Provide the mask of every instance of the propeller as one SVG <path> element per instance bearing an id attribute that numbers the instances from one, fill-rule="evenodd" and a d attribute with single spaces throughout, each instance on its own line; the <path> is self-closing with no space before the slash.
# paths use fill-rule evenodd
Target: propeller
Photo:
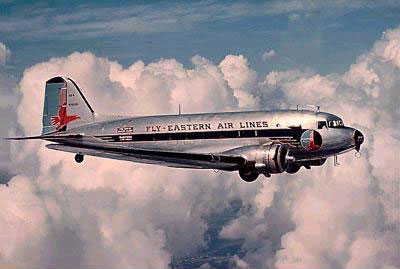
<path id="1" fill-rule="evenodd" d="M 356 130 L 355 130 L 353 138 L 355 142 L 355 149 L 358 153 L 360 150 L 361 145 L 364 141 L 364 137 L 362 133 L 360 131 Z"/>

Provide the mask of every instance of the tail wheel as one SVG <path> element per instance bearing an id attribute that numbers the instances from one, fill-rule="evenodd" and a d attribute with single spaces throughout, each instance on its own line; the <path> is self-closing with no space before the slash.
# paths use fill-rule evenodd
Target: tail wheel
<path id="1" fill-rule="evenodd" d="M 75 157 L 75 161 L 78 163 L 82 163 L 84 159 L 84 155 L 80 154 L 76 154 Z"/>
<path id="2" fill-rule="evenodd" d="M 251 182 L 255 181 L 258 177 L 259 175 L 260 174 L 253 170 L 249 170 L 245 169 L 246 170 L 239 170 L 239 174 L 243 181 L 244 180 L 246 182 Z"/>

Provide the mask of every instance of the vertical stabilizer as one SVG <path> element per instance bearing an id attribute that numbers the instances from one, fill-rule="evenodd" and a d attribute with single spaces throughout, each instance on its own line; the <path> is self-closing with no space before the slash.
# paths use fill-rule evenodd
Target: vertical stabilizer
<path id="1" fill-rule="evenodd" d="M 71 78 L 54 77 L 46 82 L 45 91 L 45 96 L 43 116 L 42 124 L 43 123 L 42 135 L 43 134 L 54 132 L 66 131 L 69 126 L 75 126 L 87 123 L 93 121 L 94 117 L 94 112 L 90 105 L 75 82 Z"/>

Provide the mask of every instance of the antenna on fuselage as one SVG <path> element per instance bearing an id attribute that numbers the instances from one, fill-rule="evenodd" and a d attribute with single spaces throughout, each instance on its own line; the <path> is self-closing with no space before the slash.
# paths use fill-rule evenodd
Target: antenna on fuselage
<path id="1" fill-rule="evenodd" d="M 178 115 L 181 115 L 181 104 L 179 104 L 178 107 Z"/>
<path id="2" fill-rule="evenodd" d="M 315 110 L 315 112 L 319 113 L 320 111 L 320 105 L 314 105 L 308 104 L 305 106 L 309 107 L 313 107 Z"/>
<path id="3" fill-rule="evenodd" d="M 303 109 L 307 107 L 313 107 L 318 114 L 320 111 L 320 105 L 315 105 L 305 104 L 307 105 L 302 105 Z M 298 103 L 297 105 L 297 110 L 302 109 Z"/>

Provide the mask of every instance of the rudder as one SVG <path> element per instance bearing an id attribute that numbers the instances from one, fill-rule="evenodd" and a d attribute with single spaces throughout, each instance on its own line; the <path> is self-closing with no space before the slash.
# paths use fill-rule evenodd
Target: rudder
<path id="1" fill-rule="evenodd" d="M 93 121 L 94 117 L 94 111 L 84 96 L 76 83 L 71 78 L 54 77 L 46 82 L 45 91 L 45 97 L 42 124 L 43 122 L 42 134 L 65 131 L 67 130 L 67 126 L 75 126 L 87 123 Z"/>

